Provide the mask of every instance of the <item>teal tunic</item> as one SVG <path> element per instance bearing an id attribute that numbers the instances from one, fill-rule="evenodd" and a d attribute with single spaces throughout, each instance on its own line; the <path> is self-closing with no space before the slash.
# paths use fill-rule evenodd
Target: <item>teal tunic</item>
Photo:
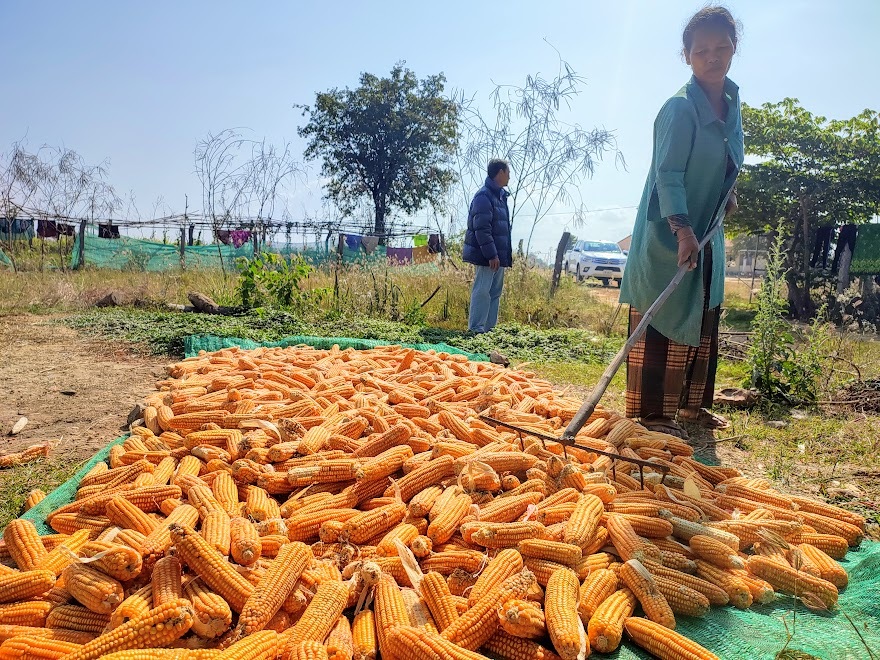
<path id="1" fill-rule="evenodd" d="M 725 94 L 728 105 L 727 121 L 719 121 L 702 89 L 694 77 L 663 105 L 655 121 L 652 162 L 636 218 L 619 300 L 644 313 L 671 281 L 678 269 L 677 241 L 665 219 L 672 215 L 687 215 L 699 240 L 705 235 L 722 197 L 733 184 L 745 158 L 738 86 L 728 79 L 725 83 Z M 679 286 L 653 318 L 651 325 L 667 338 L 682 344 L 698 346 L 700 341 L 704 295 L 702 253 L 697 268 L 687 273 Z M 709 308 L 717 307 L 723 302 L 725 265 L 724 231 L 716 233 L 711 242 L 713 256 Z M 728 157 L 735 167 L 727 174 Z"/>

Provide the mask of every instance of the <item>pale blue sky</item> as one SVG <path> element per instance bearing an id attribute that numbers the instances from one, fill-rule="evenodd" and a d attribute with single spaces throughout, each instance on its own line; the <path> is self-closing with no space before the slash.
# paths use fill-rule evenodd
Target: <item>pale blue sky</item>
<path id="1" fill-rule="evenodd" d="M 567 118 L 586 127 L 601 126 L 614 130 L 628 166 L 626 172 L 607 159 L 580 191 L 589 209 L 637 205 L 650 159 L 652 121 L 662 102 L 686 81 L 690 72 L 679 57 L 681 27 L 702 2 L 686 0 L 597 2 L 589 0 L 418 3 L 394 1 L 360 2 L 147 2 L 0 0 L 0 15 L 4 102 L 0 111 L 0 149 L 25 136 L 31 149 L 45 143 L 73 148 L 91 162 L 109 158 L 112 183 L 123 193 L 133 190 L 142 211 L 149 212 L 160 194 L 174 211 L 182 211 L 186 193 L 192 209 L 202 198 L 191 155 L 196 141 L 210 131 L 242 126 L 275 140 L 290 138 L 299 154 L 303 146 L 295 131 L 302 118 L 292 104 L 312 102 L 315 91 L 355 85 L 361 71 L 384 75 L 401 59 L 421 77 L 443 71 L 450 88 L 463 88 L 485 105 L 494 83 L 520 84 L 528 73 L 555 73 L 555 53 L 542 41 L 546 37 L 589 83 Z M 733 0 L 726 4 L 744 25 L 744 37 L 730 75 L 740 86 L 743 101 L 754 104 L 795 96 L 812 112 L 842 118 L 880 105 L 880 57 L 876 46 L 880 29 L 880 0 Z M 615 240 L 629 233 L 634 210 L 593 213 L 580 235 Z M 293 190 L 288 206 L 295 217 L 302 207 L 313 210 L 321 206 L 314 165 L 311 183 Z M 549 217 L 536 235 L 535 247 L 543 252 L 555 245 L 568 217 L 563 213 Z M 515 239 L 528 235 L 525 220 L 514 229 Z"/>

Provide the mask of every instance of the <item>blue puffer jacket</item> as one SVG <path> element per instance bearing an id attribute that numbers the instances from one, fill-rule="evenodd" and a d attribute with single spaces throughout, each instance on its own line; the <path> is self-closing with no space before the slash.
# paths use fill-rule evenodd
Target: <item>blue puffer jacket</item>
<path id="1" fill-rule="evenodd" d="M 470 205 L 463 250 L 463 260 L 474 265 L 487 266 L 492 258 L 499 257 L 501 267 L 512 267 L 512 249 L 511 226 L 507 204 L 508 193 L 492 179 L 487 177 L 484 186 L 477 192 Z"/>

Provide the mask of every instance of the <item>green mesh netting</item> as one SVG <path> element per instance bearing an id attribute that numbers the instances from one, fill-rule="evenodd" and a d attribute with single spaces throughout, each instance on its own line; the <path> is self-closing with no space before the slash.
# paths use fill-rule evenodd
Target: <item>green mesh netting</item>
<path id="1" fill-rule="evenodd" d="M 0 248 L 0 267 L 12 268 L 12 262 L 6 254 Z"/>
<path id="2" fill-rule="evenodd" d="M 824 615 L 811 612 L 790 597 L 781 595 L 776 603 L 769 605 L 756 605 L 744 611 L 729 607 L 713 608 L 705 618 L 677 617 L 677 631 L 698 642 L 724 660 L 774 660 L 783 647 L 824 660 L 869 660 L 872 656 L 880 658 L 880 543 L 866 541 L 840 562 L 849 573 L 849 586 L 841 592 L 837 610 Z M 388 344 L 379 341 L 345 338 L 290 337 L 276 342 L 259 343 L 248 340 L 201 335 L 186 338 L 186 356 L 196 355 L 200 350 L 212 351 L 233 346 L 245 348 L 308 345 L 318 348 L 329 348 L 336 344 L 343 348 L 366 349 Z M 51 511 L 73 500 L 79 481 L 96 462 L 106 459 L 112 446 L 125 440 L 124 436 L 115 440 L 92 458 L 70 479 L 48 495 L 46 499 L 22 516 L 34 522 L 41 534 L 53 533 L 44 520 Z M 614 654 L 600 656 L 618 660 L 642 660 L 652 657 L 626 641 Z M 467 355 L 470 359 L 485 360 L 485 356 L 475 355 L 441 344 L 416 344 L 410 346 L 422 350 L 434 350 Z M 793 654 L 789 658 L 804 658 L 809 656 Z"/>
<path id="3" fill-rule="evenodd" d="M 858 233 L 850 268 L 850 274 L 854 276 L 870 275 L 871 276 L 880 274 L 880 225 L 860 225 L 858 229 Z"/>
<path id="4" fill-rule="evenodd" d="M 292 336 L 271 342 L 256 342 L 251 340 L 232 337 L 223 337 L 207 334 L 205 335 L 193 335 L 184 339 L 184 351 L 186 357 L 196 356 L 200 351 L 211 352 L 226 348 L 237 347 L 248 350 L 260 347 L 287 347 L 303 345 L 325 350 L 337 345 L 342 349 L 352 348 L 358 350 L 365 350 L 383 346 L 396 345 L 423 351 L 433 351 L 462 355 L 473 361 L 488 361 L 488 355 L 467 352 L 444 343 L 431 344 L 427 343 L 391 343 L 387 341 L 339 337 Z"/>
<path id="5" fill-rule="evenodd" d="M 151 272 L 172 270 L 181 268 L 181 258 L 178 243 L 166 243 L 123 236 L 117 239 L 101 238 L 92 233 L 86 233 L 83 258 L 86 265 L 102 268 L 140 272 Z M 221 244 L 184 246 L 184 268 L 189 269 L 222 269 L 235 272 L 235 259 L 239 257 L 253 258 L 254 254 L 253 243 L 246 243 L 239 248 Z M 318 266 L 335 261 L 338 257 L 337 253 L 327 247 L 308 248 L 284 245 L 268 247 L 263 251 L 277 253 L 285 257 L 299 256 L 312 266 Z M 385 246 L 379 246 L 370 254 L 343 247 L 342 263 L 354 266 L 371 266 L 389 264 Z M 435 262 L 396 267 L 402 272 L 428 272 L 437 268 Z M 79 267 L 80 239 L 77 233 L 71 256 L 71 268 Z"/>
<path id="6" fill-rule="evenodd" d="M 84 259 L 85 265 L 101 268 L 139 272 L 154 272 L 181 268 L 179 245 L 126 237 L 115 239 L 99 238 L 97 235 L 86 233 L 84 245 Z M 247 243 L 240 248 L 224 245 L 185 246 L 185 268 L 190 269 L 223 269 L 229 271 L 235 271 L 235 259 L 239 257 L 253 258 L 253 244 Z M 71 268 L 79 267 L 80 238 L 78 234 L 75 239 L 71 257 Z"/>
<path id="7" fill-rule="evenodd" d="M 129 436 L 126 434 L 115 439 L 84 463 L 80 469 L 70 478 L 47 495 L 47 497 L 20 517 L 32 521 L 41 535 L 55 534 L 54 530 L 48 525 L 46 518 L 54 510 L 73 501 L 80 481 L 98 462 L 107 460 L 112 447 L 123 442 Z"/>

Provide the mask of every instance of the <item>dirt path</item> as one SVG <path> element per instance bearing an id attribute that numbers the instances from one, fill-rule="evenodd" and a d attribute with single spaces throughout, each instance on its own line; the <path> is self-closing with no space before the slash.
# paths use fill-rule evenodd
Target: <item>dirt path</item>
<path id="1" fill-rule="evenodd" d="M 92 455 L 109 441 L 120 435 L 131 407 L 153 389 L 154 382 L 163 376 L 165 361 L 157 358 L 139 356 L 120 346 L 82 337 L 74 330 L 52 323 L 52 317 L 30 316 L 0 317 L 0 431 L 0 454 L 15 451 L 45 439 L 59 439 L 54 452 L 54 456 L 68 458 L 74 463 Z M 14 438 L 7 435 L 13 424 L 23 415 L 29 420 L 24 430 Z"/>

